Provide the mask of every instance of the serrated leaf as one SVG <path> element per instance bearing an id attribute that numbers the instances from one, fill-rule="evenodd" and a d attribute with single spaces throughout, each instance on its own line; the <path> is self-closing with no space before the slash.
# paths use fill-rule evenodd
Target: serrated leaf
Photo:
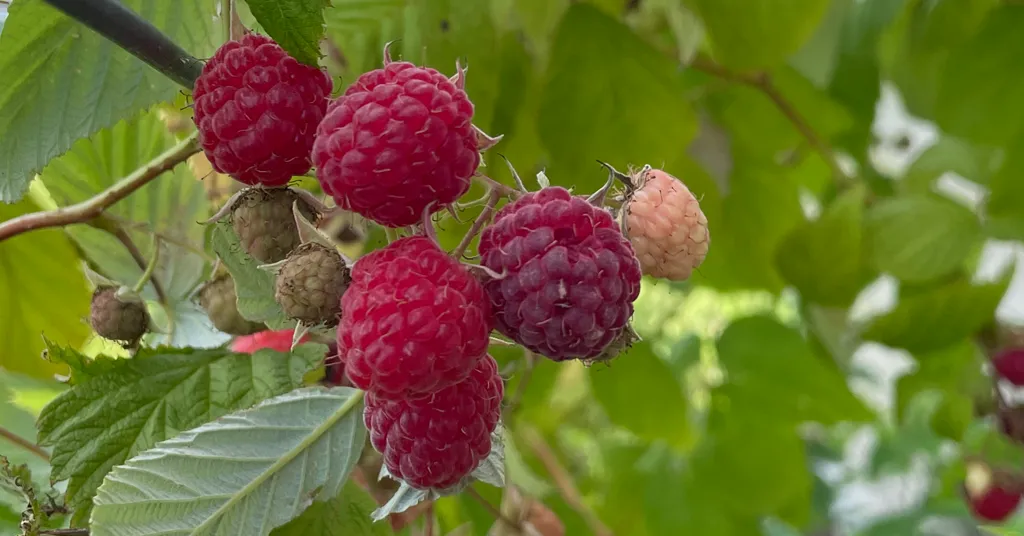
<path id="1" fill-rule="evenodd" d="M 272 531 L 271 536 L 386 536 L 395 534 L 389 523 L 373 523 L 370 514 L 376 507 L 376 503 L 356 484 L 350 479 L 345 485 L 340 495 L 328 500 L 315 502 L 296 518 Z"/>
<path id="2" fill-rule="evenodd" d="M 767 317 L 756 316 L 741 319 L 732 323 L 719 338 L 718 347 L 719 359 L 727 377 L 720 391 L 729 398 L 731 407 L 743 407 L 760 413 L 764 419 L 811 420 L 829 424 L 845 421 L 870 421 L 873 416 L 860 400 L 852 394 L 842 374 L 813 353 L 800 334 Z"/>
<path id="3" fill-rule="evenodd" d="M 988 197 L 986 208 L 987 215 L 990 220 L 987 224 L 990 231 L 998 238 L 1024 240 L 1024 180 L 1021 179 L 1024 168 L 1024 135 L 1020 135 L 1009 147 L 1006 160 L 999 170 L 992 176 L 990 185 L 991 191 Z"/>
<path id="4" fill-rule="evenodd" d="M 827 306 L 845 306 L 851 304 L 872 275 L 866 265 L 862 226 L 866 190 L 861 186 L 846 191 L 828 207 L 818 220 L 805 223 L 792 232 L 782 241 L 776 254 L 777 263 L 780 274 L 797 288 L 805 299 Z"/>
<path id="5" fill-rule="evenodd" d="M 308 65 L 317 66 L 320 55 L 319 43 L 325 32 L 324 10 L 326 6 L 324 0 L 246 0 L 252 14 L 268 35 L 278 43 L 287 52 L 299 61 Z"/>
<path id="6" fill-rule="evenodd" d="M 935 115 L 937 123 L 944 131 L 984 144 L 1000 145 L 1008 141 L 1019 132 L 1024 122 L 1024 104 L 1014 96 L 1024 92 L 1024 74 L 1019 67 L 1019 52 L 1024 46 L 1024 33 L 1018 31 L 1024 23 L 1024 6 L 1004 4 L 989 12 L 982 25 L 970 40 L 953 50 L 945 64 L 939 85 Z"/>
<path id="7" fill-rule="evenodd" d="M 643 341 L 633 345 L 627 353 L 610 362 L 608 366 L 596 366 L 587 370 L 594 396 L 612 423 L 631 431 L 641 438 L 648 441 L 663 440 L 683 449 L 693 440 L 688 413 L 688 405 L 681 386 L 671 368 L 655 354 L 649 342 Z M 646 393 L 641 398 L 636 395 L 641 392 Z"/>
<path id="8" fill-rule="evenodd" d="M 692 7 L 704 23 L 716 59 L 729 67 L 743 70 L 775 67 L 781 65 L 788 56 L 798 50 L 811 35 L 822 19 L 829 5 L 829 0 L 690 0 L 686 3 Z"/>
<path id="9" fill-rule="evenodd" d="M 125 460 L 180 432 L 302 385 L 304 374 L 319 365 L 326 351 L 324 345 L 303 345 L 287 356 L 265 348 L 253 354 L 234 354 L 222 349 L 200 351 L 168 348 L 144 349 L 131 359 L 98 358 L 92 361 L 78 356 L 83 364 L 72 389 L 64 392 L 45 407 L 38 420 L 40 444 L 53 446 L 51 461 L 55 480 L 69 479 L 67 490 L 69 503 L 76 509 L 75 520 L 87 519 L 92 498 L 108 471 Z"/>
<path id="10" fill-rule="evenodd" d="M 34 174 L 42 169 L 49 160 L 67 151 L 75 141 L 116 123 L 158 102 L 171 99 L 181 89 L 175 83 L 106 39 L 40 0 L 19 0 L 10 10 L 0 41 L 0 72 L 5 73 L 5 82 L 0 90 L 0 139 L 6 140 L 0 147 L 0 201 L 13 202 L 21 198 Z M 208 57 L 216 47 L 218 26 L 206 0 L 166 2 L 159 0 L 125 0 L 125 6 L 139 13 L 195 57 Z"/>
<path id="11" fill-rule="evenodd" d="M 421 490 L 413 488 L 404 482 L 401 482 L 399 488 L 387 503 L 373 511 L 371 515 L 372 519 L 376 522 L 383 520 L 392 514 L 403 512 L 425 500 L 433 494 L 426 490 Z"/>
<path id="12" fill-rule="evenodd" d="M 961 267 L 974 248 L 979 244 L 982 238 L 981 225 L 976 215 L 967 208 L 952 201 L 929 195 L 912 195 L 905 197 L 885 199 L 872 206 L 866 214 L 866 229 L 872 265 L 879 271 L 888 273 L 906 282 L 918 283 L 934 280 L 953 273 Z"/>
<path id="13" fill-rule="evenodd" d="M 474 469 L 470 476 L 473 479 L 501 488 L 505 486 L 505 452 L 503 426 L 499 423 L 498 427 L 491 435 L 491 449 L 488 457 L 481 461 L 479 465 Z"/>
<path id="14" fill-rule="evenodd" d="M 71 243 L 59 229 L 34 231 L 0 241 L 0 295 L 2 299 L 3 320 L 0 324 L 0 368 L 48 379 L 57 373 L 66 373 L 66 368 L 47 363 L 40 356 L 44 348 L 43 335 L 66 344 L 76 346 L 85 340 L 90 331 L 87 321 L 91 296 L 80 268 L 81 264 Z M 37 211 L 38 207 L 27 199 L 14 205 L 0 204 L 0 221 L 5 221 L 23 214 Z"/>
<path id="15" fill-rule="evenodd" d="M 309 387 L 267 399 L 251 409 L 235 412 L 161 442 L 112 470 L 98 490 L 89 526 L 94 536 L 110 536 L 129 533 L 137 536 L 266 535 L 297 516 L 311 501 L 337 496 L 364 447 L 365 433 L 361 417 L 363 391 L 345 387 Z"/>
<path id="16" fill-rule="evenodd" d="M 874 340 L 890 346 L 904 348 L 912 352 L 929 352 L 954 344 L 970 336 L 992 319 L 1009 285 L 1009 277 L 997 283 L 973 285 L 965 281 L 957 281 L 936 287 L 908 297 L 901 298 L 894 310 L 872 322 L 863 335 L 865 339 Z"/>
<path id="17" fill-rule="evenodd" d="M 575 186 L 577 194 L 590 194 L 606 181 L 607 175 L 594 160 L 603 160 L 623 170 L 629 165 L 674 163 L 675 157 L 666 162 L 667 155 L 684 155 L 681 149 L 696 135 L 697 121 L 692 106 L 681 96 L 686 90 L 675 62 L 643 41 L 626 26 L 593 6 L 577 2 L 569 8 L 556 31 L 538 116 L 539 139 L 552 156 L 547 172 L 554 185 Z M 650 128 L 651 121 L 657 121 L 657 128 Z"/>
<path id="18" fill-rule="evenodd" d="M 274 297 L 275 275 L 269 271 L 260 269 L 260 264 L 243 249 L 237 235 L 228 222 L 217 222 L 211 234 L 212 247 L 229 271 L 235 284 L 238 312 L 249 321 L 264 322 L 272 329 L 282 329 L 293 326 L 294 322 L 287 319 Z"/>
<path id="19" fill-rule="evenodd" d="M 967 339 L 940 350 L 931 352 L 920 352 L 915 355 L 918 365 L 915 371 L 899 378 L 896 385 L 896 404 L 897 416 L 902 420 L 907 418 L 908 407 L 919 393 L 934 389 L 943 392 L 942 404 L 931 424 L 936 433 L 958 442 L 975 418 L 975 411 L 984 409 L 975 405 L 984 396 L 991 398 L 991 379 L 982 371 L 982 360 L 975 345 Z"/>

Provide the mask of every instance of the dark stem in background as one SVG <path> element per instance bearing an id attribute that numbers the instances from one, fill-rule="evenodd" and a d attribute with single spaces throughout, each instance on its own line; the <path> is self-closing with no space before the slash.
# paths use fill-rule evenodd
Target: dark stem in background
<path id="1" fill-rule="evenodd" d="M 204 64 L 174 43 L 171 39 L 150 23 L 116 0 L 44 0 L 49 4 L 97 32 L 187 89 L 191 90 Z"/>
<path id="2" fill-rule="evenodd" d="M 6 428 L 0 427 L 0 437 L 10 442 L 27 450 L 48 463 L 50 460 L 50 456 L 43 448 L 34 443 L 15 434 Z"/>

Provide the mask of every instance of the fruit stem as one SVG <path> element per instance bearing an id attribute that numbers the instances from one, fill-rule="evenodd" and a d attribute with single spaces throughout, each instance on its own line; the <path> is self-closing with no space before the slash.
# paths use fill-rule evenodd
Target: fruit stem
<path id="1" fill-rule="evenodd" d="M 159 260 L 160 247 L 161 243 L 159 237 L 153 236 L 153 253 L 142 275 L 133 287 L 132 290 L 136 293 L 140 293 L 147 283 L 152 278 Z"/>
<path id="2" fill-rule="evenodd" d="M 497 190 L 492 188 L 488 194 L 487 203 L 469 230 L 451 254 L 454 258 L 461 258 L 472 241 L 482 230 L 485 225 L 489 222 L 501 198 L 501 194 Z"/>
<path id="3" fill-rule="evenodd" d="M 106 209 L 126 197 L 199 151 L 198 141 L 198 131 L 173 147 L 98 194 L 79 203 L 49 211 L 43 211 L 26 214 L 0 223 L 0 242 L 22 233 L 38 229 L 63 226 L 78 223 L 87 223 L 103 214 Z"/>
<path id="4" fill-rule="evenodd" d="M 140 269 L 146 271 L 148 263 L 135 243 L 122 224 L 120 224 L 114 219 L 106 215 L 102 215 L 89 222 L 91 226 L 109 233 L 119 240 L 135 261 Z M 166 306 L 170 303 L 164 289 L 155 276 L 151 276 L 150 280 L 159 301 Z"/>
<path id="5" fill-rule="evenodd" d="M 177 45 L 166 35 L 146 20 L 117 0 L 44 0 L 50 5 L 95 31 L 185 88 L 191 90 L 203 67 L 201 62 Z"/>

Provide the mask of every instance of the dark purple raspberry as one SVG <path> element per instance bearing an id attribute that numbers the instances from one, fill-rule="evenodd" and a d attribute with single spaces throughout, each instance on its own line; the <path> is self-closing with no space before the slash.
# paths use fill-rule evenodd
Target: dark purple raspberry
<path id="1" fill-rule="evenodd" d="M 633 249 L 609 213 L 560 187 L 548 187 L 536 192 L 527 194 L 498 211 L 493 223 L 482 232 L 479 249 L 483 265 L 503 276 L 487 279 L 485 287 L 494 308 L 497 329 L 528 349 L 554 360 L 609 358 L 614 355 L 602 355 L 627 329 L 640 288 L 641 270 Z"/>
<path id="2" fill-rule="evenodd" d="M 318 129 L 313 151 L 313 160 L 322 189 L 333 197 L 337 205 L 388 227 L 403 227 L 419 222 L 426 207 L 432 203 L 435 213 L 467 192 L 480 161 L 477 139 L 472 123 L 474 107 L 461 86 L 461 78 L 454 83 L 433 68 L 418 67 L 411 63 L 385 61 L 385 67 L 363 74 L 332 104 Z"/>
<path id="3" fill-rule="evenodd" d="M 486 353 L 493 320 L 488 300 L 480 283 L 466 268 L 443 251 L 429 237 L 413 236 L 400 239 L 357 260 L 351 272 L 351 281 L 341 301 L 342 318 L 338 330 L 339 353 L 347 374 L 356 387 L 373 392 L 380 398 L 398 399 L 422 397 L 463 380 Z"/>
<path id="4" fill-rule="evenodd" d="M 333 84 L 328 74 L 320 69 L 299 63 L 270 38 L 255 34 L 247 34 L 239 41 L 230 41 L 221 46 L 206 64 L 194 87 L 194 120 L 199 130 L 201 145 L 215 170 L 230 175 L 242 183 L 272 187 L 284 185 L 294 176 L 306 173 L 311 167 L 311 153 L 317 126 L 325 114 Z"/>
<path id="5" fill-rule="evenodd" d="M 1008 348 L 999 352 L 993 357 L 992 362 L 996 372 L 1001 378 L 1005 379 L 1016 386 L 1024 386 L 1024 348 Z"/>
<path id="6" fill-rule="evenodd" d="M 418 489 L 447 489 L 453 487 L 469 474 L 489 455 L 491 448 L 491 436 L 500 417 L 504 386 L 494 359 L 487 356 L 481 360 L 465 380 L 434 393 L 431 397 L 404 401 L 383 400 L 372 393 L 367 393 L 364 421 L 370 433 L 371 442 L 375 449 L 383 454 L 384 461 L 391 475 Z"/>

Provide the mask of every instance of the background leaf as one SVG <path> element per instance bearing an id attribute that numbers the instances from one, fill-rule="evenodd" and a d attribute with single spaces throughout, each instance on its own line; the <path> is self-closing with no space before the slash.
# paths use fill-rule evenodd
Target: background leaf
<path id="1" fill-rule="evenodd" d="M 63 372 L 65 368 L 46 362 L 40 357 L 44 347 L 43 335 L 64 344 L 77 345 L 84 341 L 90 330 L 88 320 L 91 295 L 79 266 L 78 256 L 64 234 L 59 229 L 38 231 L 14 237 L 0 242 L 0 294 L 2 301 L 3 320 L 0 324 L 0 367 L 42 378 L 51 378 L 54 373 Z M 0 221 L 7 220 L 39 209 L 28 199 L 14 205 L 0 204 Z"/>
<path id="2" fill-rule="evenodd" d="M 388 523 L 373 523 L 369 514 L 376 508 L 376 504 L 366 493 L 350 480 L 344 486 L 340 495 L 329 500 L 315 502 L 293 520 L 271 531 L 271 536 L 386 536 L 395 534 Z"/>
<path id="3" fill-rule="evenodd" d="M 260 263 L 251 257 L 242 247 L 238 237 L 229 223 L 219 222 L 214 225 L 211 235 L 211 245 L 230 273 L 235 285 L 238 310 L 241 315 L 249 320 L 257 322 L 266 322 L 271 329 L 281 329 L 292 326 L 294 322 L 287 319 L 274 297 L 275 273 L 258 268 Z"/>
<path id="4" fill-rule="evenodd" d="M 366 433 L 361 421 L 363 392 L 354 389 L 313 387 L 298 390 L 267 400 L 251 409 L 228 415 L 163 442 L 114 469 L 97 492 L 90 525 L 96 536 L 108 536 L 126 530 L 139 535 L 163 534 L 168 531 L 203 532 L 211 535 L 240 533 L 263 536 L 300 514 L 309 499 L 337 496 L 363 448 Z M 238 450 L 239 441 L 249 446 L 244 453 Z"/>
<path id="5" fill-rule="evenodd" d="M 304 374 L 319 365 L 326 351 L 323 345 L 301 345 L 289 357 L 270 350 L 261 350 L 252 355 L 228 353 L 224 350 L 193 351 L 164 348 L 144 350 L 129 360 L 102 357 L 85 365 L 85 373 L 98 368 L 99 374 L 81 380 L 46 406 L 39 418 L 39 437 L 42 444 L 52 446 L 53 479 L 68 479 L 68 501 L 76 509 L 75 518 L 79 523 L 88 518 L 92 499 L 104 478 L 111 469 L 159 442 L 232 411 L 249 407 L 259 401 L 288 391 L 301 385 Z"/>
<path id="6" fill-rule="evenodd" d="M 88 136 L 159 102 L 171 99 L 180 89 L 176 84 L 107 40 L 51 7 L 42 0 L 21 0 L 11 7 L 0 41 L 0 71 L 5 73 L 6 82 L 0 90 L 0 137 L 7 141 L 0 148 L 0 202 L 14 202 L 22 197 L 34 173 L 41 171 L 49 160 L 67 151 L 77 139 Z M 140 14 L 195 57 L 204 58 L 211 55 L 219 36 L 215 29 L 220 27 L 208 11 L 209 4 L 201 0 L 187 0 L 171 3 L 154 0 L 126 0 L 124 5 Z"/>

